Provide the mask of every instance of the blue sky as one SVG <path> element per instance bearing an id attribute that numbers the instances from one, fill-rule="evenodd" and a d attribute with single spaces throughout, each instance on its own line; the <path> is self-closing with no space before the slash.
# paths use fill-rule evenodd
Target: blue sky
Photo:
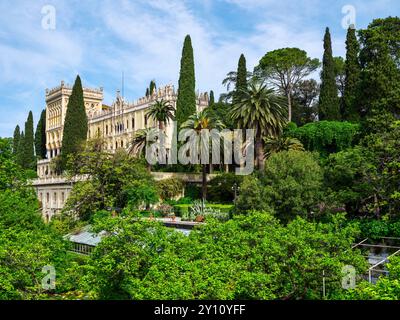
<path id="1" fill-rule="evenodd" d="M 321 58 L 323 34 L 326 26 L 331 27 L 334 55 L 345 55 L 344 43 L 346 32 L 342 26 L 342 6 L 351 5 L 356 9 L 356 28 L 365 28 L 373 19 L 399 15 L 400 2 L 396 0 L 297 0 L 192 0 L 188 1 L 170 0 L 120 0 L 34 0 L 0 0 L 0 115 L 0 136 L 11 136 L 16 124 L 23 125 L 29 111 L 33 109 L 35 122 L 44 106 L 45 89 L 55 87 L 63 80 L 72 85 L 77 73 L 81 75 L 85 87 L 105 87 L 105 103 L 111 103 L 121 85 L 121 73 L 125 73 L 125 96 L 129 101 L 141 97 L 151 79 L 155 79 L 158 85 L 173 83 L 176 87 L 179 74 L 179 64 L 184 36 L 190 33 L 194 49 L 197 89 L 201 91 L 213 90 L 218 94 L 224 91 L 221 82 L 226 73 L 236 68 L 240 53 L 245 53 L 250 70 L 267 51 L 284 47 L 298 47 L 305 50 L 313 57 Z M 42 7 L 51 4 L 56 10 L 56 30 L 42 29 Z"/>

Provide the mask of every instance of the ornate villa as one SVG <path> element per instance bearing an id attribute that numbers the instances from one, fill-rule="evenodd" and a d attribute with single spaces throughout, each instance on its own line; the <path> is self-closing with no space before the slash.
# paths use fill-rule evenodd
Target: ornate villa
<path id="1" fill-rule="evenodd" d="M 176 107 L 177 93 L 172 85 L 168 85 L 155 90 L 152 95 L 140 98 L 133 102 L 126 102 L 117 90 L 115 101 L 110 106 L 103 104 L 103 88 L 94 89 L 90 88 L 83 88 L 84 101 L 88 118 L 88 138 L 100 137 L 104 139 L 105 147 L 111 153 L 120 148 L 128 148 L 135 132 L 141 129 L 156 127 L 157 123 L 146 115 L 148 109 L 155 101 L 163 99 Z M 69 98 L 72 92 L 72 86 L 67 85 L 62 81 L 60 86 L 52 89 L 46 89 L 46 135 L 47 159 L 38 161 L 37 168 L 38 179 L 34 180 L 33 184 L 36 190 L 38 197 L 42 204 L 42 212 L 45 219 L 49 220 L 62 209 L 67 198 L 72 188 L 73 183 L 54 173 L 50 164 L 51 160 L 59 154 L 61 149 L 64 123 Z M 197 109 L 201 110 L 208 106 L 208 93 L 197 94 Z M 172 136 L 173 123 L 168 123 L 165 129 L 168 137 Z"/>

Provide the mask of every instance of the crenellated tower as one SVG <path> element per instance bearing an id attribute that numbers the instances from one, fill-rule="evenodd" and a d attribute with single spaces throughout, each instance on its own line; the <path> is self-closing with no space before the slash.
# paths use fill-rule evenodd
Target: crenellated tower
<path id="1" fill-rule="evenodd" d="M 65 117 L 69 99 L 72 93 L 72 87 L 61 81 L 61 85 L 52 89 L 46 89 L 46 140 L 47 158 L 50 159 L 58 155 L 60 152 L 62 140 L 64 123 Z M 97 89 L 83 88 L 84 102 L 87 113 L 93 112 L 102 109 L 103 101 L 103 88 Z"/>

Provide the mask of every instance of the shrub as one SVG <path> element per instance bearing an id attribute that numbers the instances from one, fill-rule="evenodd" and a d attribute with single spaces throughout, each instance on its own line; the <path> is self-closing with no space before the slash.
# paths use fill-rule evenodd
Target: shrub
<path id="1" fill-rule="evenodd" d="M 157 185 L 159 192 L 160 198 L 163 200 L 176 198 L 178 196 L 182 194 L 183 189 L 184 185 L 182 181 L 182 180 L 175 178 L 168 178 L 170 179 L 160 180 L 162 181 L 157 181 Z"/>
<path id="2" fill-rule="evenodd" d="M 176 216 L 181 217 L 187 216 L 189 212 L 189 207 L 192 205 L 188 204 L 177 204 L 179 205 L 174 205 L 173 210 Z"/>
<path id="3" fill-rule="evenodd" d="M 311 153 L 298 151 L 284 151 L 271 156 L 266 163 L 265 175 L 262 179 L 264 186 L 263 193 L 259 197 L 273 208 L 278 218 L 285 222 L 292 220 L 295 216 L 300 215 L 306 217 L 314 217 L 319 212 L 318 205 L 322 198 L 323 176 L 323 172 L 318 163 Z"/>
<path id="4" fill-rule="evenodd" d="M 184 195 L 185 198 L 191 198 L 192 200 L 201 199 L 201 186 L 197 186 L 199 185 L 189 183 L 189 184 L 186 185 Z"/>
<path id="5" fill-rule="evenodd" d="M 330 153 L 334 153 L 343 150 L 352 146 L 356 141 L 360 132 L 360 125 L 347 122 L 329 121 L 321 121 L 317 122 L 313 122 L 297 128 L 292 127 L 288 128 L 286 135 L 299 139 L 308 151 L 317 151 L 323 155 L 327 155 Z"/>
<path id="6" fill-rule="evenodd" d="M 378 239 L 384 237 L 400 237 L 400 221 L 380 220 L 364 220 L 360 222 L 360 226 L 361 234 L 363 238 Z"/>
<path id="7" fill-rule="evenodd" d="M 266 201 L 263 195 L 264 191 L 261 182 L 254 176 L 246 176 L 240 186 L 239 195 L 237 199 L 235 209 L 235 213 L 246 213 L 255 210 L 272 212 Z"/>
<path id="8" fill-rule="evenodd" d="M 235 184 L 239 186 L 243 180 L 243 176 L 236 175 L 233 173 L 222 173 L 210 181 L 208 191 L 207 197 L 208 201 L 213 202 L 227 203 L 231 203 L 234 199 L 235 194 L 234 193 L 233 187 Z"/>

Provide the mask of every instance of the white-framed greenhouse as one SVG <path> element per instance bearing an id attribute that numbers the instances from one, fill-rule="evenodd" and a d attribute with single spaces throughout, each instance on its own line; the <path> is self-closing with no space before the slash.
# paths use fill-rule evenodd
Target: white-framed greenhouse
<path id="1" fill-rule="evenodd" d="M 390 260 L 393 256 L 400 255 L 400 238 L 394 237 L 380 237 L 382 238 L 374 239 L 366 238 L 356 244 L 351 248 L 355 249 L 356 248 L 361 249 L 365 257 L 370 265 L 368 272 L 364 277 L 371 283 L 375 283 L 382 276 L 388 276 L 389 272 L 386 265 Z"/>

